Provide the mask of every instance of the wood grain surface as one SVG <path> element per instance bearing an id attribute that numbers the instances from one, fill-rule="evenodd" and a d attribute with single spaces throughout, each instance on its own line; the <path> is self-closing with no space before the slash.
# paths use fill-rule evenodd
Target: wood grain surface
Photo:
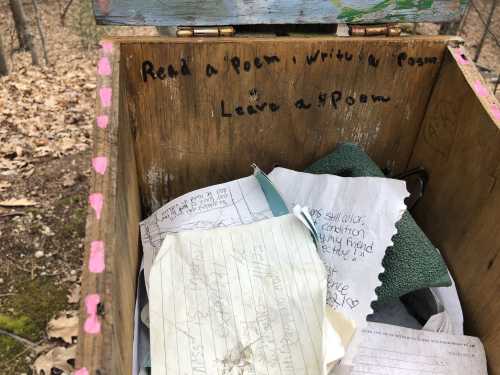
<path id="1" fill-rule="evenodd" d="M 135 146 L 142 201 L 146 213 L 161 206 L 169 200 L 194 189 L 251 174 L 250 163 L 255 162 L 267 171 L 275 164 L 300 169 L 330 152 L 338 141 L 349 141 L 361 144 L 379 164 L 395 171 L 402 171 L 407 165 L 443 55 L 448 38 L 419 39 L 395 38 L 370 38 L 348 39 L 326 37 L 322 38 L 252 38 L 192 40 L 166 39 L 161 43 L 140 43 L 128 42 L 122 45 L 123 62 L 126 66 L 121 82 L 126 87 L 123 98 L 128 104 L 131 123 L 135 133 Z"/>
<path id="2" fill-rule="evenodd" d="M 427 38 L 296 38 L 169 39 L 165 38 L 115 39 L 111 59 L 113 76 L 100 78 L 98 88 L 111 87 L 113 91 L 111 108 L 104 108 L 98 99 L 96 114 L 109 114 L 108 128 L 94 131 L 94 154 L 109 158 L 107 173 L 92 176 L 91 192 L 101 192 L 105 198 L 100 220 L 89 210 L 82 290 L 82 302 L 88 294 L 97 294 L 101 297 L 100 320 L 103 327 L 98 335 L 90 335 L 82 328 L 88 313 L 83 302 L 80 312 L 82 319 L 78 345 L 77 368 L 86 368 L 90 375 L 130 374 L 132 365 L 133 319 L 137 271 L 140 257 L 139 221 L 167 201 L 193 189 L 249 175 L 252 161 L 269 171 L 274 164 L 299 169 L 330 152 L 338 141 L 355 142 L 363 146 L 379 165 L 395 172 L 422 165 L 430 172 L 430 181 L 423 200 L 417 205 L 416 218 L 447 259 L 460 291 L 466 319 L 466 332 L 480 337 L 486 346 L 491 375 L 500 375 L 500 264 L 498 260 L 500 223 L 500 123 L 500 106 L 491 94 L 481 88 L 482 78 L 461 50 L 446 47 L 448 43 L 456 44 L 456 39 L 443 37 Z M 106 271 L 92 274 L 88 269 L 90 242 L 103 240 L 106 248 Z"/>
<path id="3" fill-rule="evenodd" d="M 447 54 L 429 104 L 409 167 L 423 166 L 430 174 L 429 184 L 423 200 L 417 205 L 416 218 L 432 241 L 442 252 L 457 284 L 464 312 L 466 333 L 479 336 L 486 348 L 490 375 L 500 375 L 500 240 L 500 121 L 492 116 L 491 108 L 499 104 L 491 93 L 478 98 L 475 88 L 478 81 L 484 82 L 469 58 L 469 63 L 459 64 L 454 56 L 462 55 L 463 51 L 451 48 Z"/>
<path id="4" fill-rule="evenodd" d="M 121 109 L 120 104 L 124 102 L 120 97 L 120 44 L 114 44 L 109 57 L 112 69 L 112 75 L 98 78 L 96 115 L 109 115 L 109 121 L 106 128 L 95 127 L 93 136 L 94 140 L 93 156 L 107 157 L 108 165 L 103 174 L 93 173 L 90 185 L 90 193 L 103 193 L 103 206 L 100 218 L 96 217 L 95 211 L 90 207 L 87 221 L 85 255 L 83 264 L 80 317 L 80 329 L 78 339 L 76 369 L 86 368 L 90 375 L 132 374 L 132 364 L 133 321 L 139 256 L 140 252 L 138 248 L 139 236 L 140 203 L 134 154 L 130 127 L 128 126 L 126 109 Z M 100 333 L 90 334 L 84 330 L 84 324 L 88 316 L 84 298 L 96 294 L 100 297 L 99 318 L 101 326 Z M 93 241 L 102 241 L 105 251 L 105 272 L 95 273 L 89 271 L 90 248 Z M 111 107 L 104 107 L 99 99 L 99 90 L 103 87 L 109 87 L 113 90 Z"/>

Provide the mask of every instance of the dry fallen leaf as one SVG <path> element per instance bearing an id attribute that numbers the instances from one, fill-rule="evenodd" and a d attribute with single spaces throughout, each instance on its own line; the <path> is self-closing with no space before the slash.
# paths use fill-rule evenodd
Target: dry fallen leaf
<path id="1" fill-rule="evenodd" d="M 47 334 L 49 338 L 61 338 L 66 342 L 71 344 L 73 340 L 71 339 L 78 336 L 78 311 L 64 311 L 60 313 L 59 312 L 58 316 L 50 321 L 47 326 Z"/>
<path id="2" fill-rule="evenodd" d="M 35 361 L 33 365 L 33 369 L 36 375 L 50 375 L 53 368 L 60 370 L 69 375 L 74 369 L 68 361 L 75 359 L 76 353 L 76 345 L 67 348 L 61 347 L 57 347 L 51 350 L 45 354 L 38 357 Z"/>
<path id="3" fill-rule="evenodd" d="M 7 181 L 0 181 L 0 191 L 2 191 L 6 189 L 11 186 L 11 183 Z"/>
<path id="4" fill-rule="evenodd" d="M 76 184 L 75 176 L 73 175 L 67 175 L 63 177 L 62 185 L 65 187 L 70 187 Z"/>
<path id="5" fill-rule="evenodd" d="M 81 288 L 79 284 L 74 284 L 74 286 L 69 290 L 69 294 L 67 295 L 68 303 L 71 304 L 75 304 L 79 302 L 80 300 L 80 290 Z"/>
<path id="6" fill-rule="evenodd" d="M 17 199 L 13 198 L 8 200 L 0 201 L 0 206 L 7 207 L 18 207 L 35 206 L 37 203 L 33 201 L 23 198 Z"/>

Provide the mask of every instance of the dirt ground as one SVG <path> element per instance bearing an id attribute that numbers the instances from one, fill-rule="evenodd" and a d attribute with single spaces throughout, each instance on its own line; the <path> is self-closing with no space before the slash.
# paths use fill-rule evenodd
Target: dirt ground
<path id="1" fill-rule="evenodd" d="M 0 201 L 13 199 L 24 200 L 20 207 L 0 207 L 0 244 L 2 259 L 0 263 L 0 328 L 33 342 L 33 347 L 10 337 L 0 334 L 0 374 L 27 374 L 36 356 L 48 350 L 46 329 L 47 323 L 57 312 L 78 309 L 78 300 L 67 300 L 68 291 L 76 286 L 80 274 L 86 213 L 91 136 L 92 110 L 95 95 L 94 52 L 82 50 L 78 35 L 58 26 L 58 20 L 53 17 L 55 4 L 40 2 L 40 10 L 46 34 L 50 67 L 31 67 L 28 53 L 16 53 L 10 56 L 11 75 L 0 79 Z M 0 31 L 6 51 L 14 50 L 16 40 L 7 2 L 0 3 Z M 32 9 L 26 4 L 26 14 L 32 14 Z"/>
<path id="2" fill-rule="evenodd" d="M 137 35 L 151 35 L 156 33 L 154 28 L 120 29 L 96 28 L 90 14 L 90 6 L 75 0 L 66 19 L 66 25 L 62 26 L 59 17 L 64 2 L 53 0 L 43 0 L 38 2 L 47 44 L 49 66 L 31 67 L 29 54 L 24 52 L 9 53 L 12 72 L 9 76 L 0 78 L 0 247 L 1 251 L 0 272 L 0 375 L 28 374 L 37 356 L 45 353 L 55 346 L 71 347 L 71 343 L 60 339 L 48 339 L 47 324 L 58 312 L 78 310 L 78 286 L 81 273 L 87 204 L 91 136 L 94 120 L 95 82 L 95 63 L 98 38 L 104 34 Z M 0 29 L 5 49 L 9 52 L 18 48 L 7 0 L 0 0 Z M 479 64 L 500 73 L 499 50 L 490 36 L 485 43 Z M 474 11 L 471 10 L 463 34 L 472 53 L 478 42 L 481 29 Z M 494 16 L 494 31 L 500 35 L 500 10 Z M 491 0 L 476 2 L 484 14 Z M 24 1 L 27 16 L 34 14 L 30 1 Z M 432 28 L 420 27 L 421 32 L 434 32 Z M 43 55 L 39 48 L 39 56 L 43 62 Z M 36 28 L 34 23 L 31 30 L 36 34 Z M 40 48 L 39 37 L 35 41 Z M 67 327 L 72 333 L 75 327 Z"/>
<path id="3" fill-rule="evenodd" d="M 28 374 L 37 356 L 45 353 L 55 346 L 72 347 L 68 340 L 56 339 L 48 340 L 47 324 L 58 312 L 78 310 L 79 301 L 78 289 L 82 263 L 90 166 L 91 133 L 94 120 L 95 86 L 95 60 L 99 37 L 111 33 L 107 28 L 96 29 L 90 14 L 90 5 L 74 0 L 64 27 L 60 23 L 59 15 L 62 3 L 50 0 L 38 2 L 48 53 L 49 67 L 43 63 L 40 39 L 35 36 L 42 67 L 32 67 L 29 53 L 16 52 L 17 40 L 7 0 L 0 0 L 0 31 L 5 49 L 9 55 L 10 75 L 0 78 L 0 245 L 2 260 L 0 264 L 0 375 Z M 151 27 L 134 30 L 125 28 L 110 31 L 121 35 L 156 33 Z M 76 336 L 76 327 L 68 319 L 67 334 Z M 33 15 L 31 2 L 25 1 L 24 5 L 27 16 Z M 7 336 L 1 332 L 7 332 L 28 341 Z M 33 33 L 37 34 L 36 25 L 31 24 Z M 7 207 L 14 202 L 15 207 Z"/>
<path id="4" fill-rule="evenodd" d="M 483 74 L 489 81 L 493 90 L 496 82 L 499 80 L 500 68 L 500 4 L 497 4 L 492 19 L 490 30 L 495 35 L 487 34 L 477 62 L 478 66 L 488 70 L 483 70 Z M 462 31 L 460 34 L 465 40 L 465 44 L 473 57 L 477 51 L 482 34 L 484 29 L 484 25 L 481 20 L 486 21 L 488 13 L 490 10 L 494 0 L 474 0 L 475 7 L 471 7 L 464 21 Z M 500 86 L 496 93 L 497 98 L 500 98 Z"/>

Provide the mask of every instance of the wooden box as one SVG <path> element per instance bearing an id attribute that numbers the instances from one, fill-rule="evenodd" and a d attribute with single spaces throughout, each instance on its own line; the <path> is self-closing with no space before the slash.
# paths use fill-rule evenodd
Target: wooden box
<path id="1" fill-rule="evenodd" d="M 140 254 L 139 221 L 169 200 L 194 189 L 249 175 L 252 161 L 268 171 L 275 163 L 299 170 L 333 150 L 336 142 L 347 141 L 361 144 L 378 164 L 396 173 L 421 165 L 430 173 L 428 188 L 415 213 L 416 220 L 443 254 L 457 282 L 466 320 L 466 333 L 479 336 L 485 345 L 491 375 L 500 375 L 500 204 L 500 107 L 472 63 L 459 46 L 460 40 L 448 37 L 340 38 L 324 37 L 254 37 L 172 39 L 166 38 L 117 39 L 102 42 L 98 71 L 97 105 L 93 165 L 82 292 L 81 327 L 78 343 L 77 368 L 86 368 L 91 375 L 119 375 L 131 373 L 134 305 Z"/>

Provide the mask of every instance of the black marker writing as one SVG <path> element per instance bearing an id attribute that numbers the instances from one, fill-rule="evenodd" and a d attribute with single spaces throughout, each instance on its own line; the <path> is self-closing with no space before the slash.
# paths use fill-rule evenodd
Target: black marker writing
<path id="1" fill-rule="evenodd" d="M 206 69 L 206 75 L 209 77 L 218 73 L 218 70 L 210 64 L 207 64 Z"/>

